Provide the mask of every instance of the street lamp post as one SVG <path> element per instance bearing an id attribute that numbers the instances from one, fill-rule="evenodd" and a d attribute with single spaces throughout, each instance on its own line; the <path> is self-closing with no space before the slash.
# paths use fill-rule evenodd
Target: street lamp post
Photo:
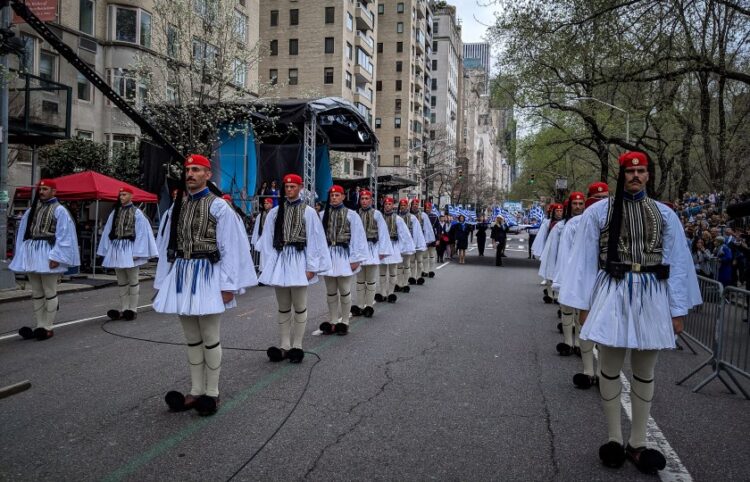
<path id="1" fill-rule="evenodd" d="M 626 117 L 626 141 L 629 145 L 630 141 L 629 130 L 630 132 L 629 112 L 622 108 L 596 98 L 592 97 L 577 97 L 572 100 L 589 100 L 597 102 L 624 113 Z"/>

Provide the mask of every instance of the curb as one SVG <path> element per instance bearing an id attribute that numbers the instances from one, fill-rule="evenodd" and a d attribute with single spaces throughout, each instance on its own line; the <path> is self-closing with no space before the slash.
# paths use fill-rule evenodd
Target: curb
<path id="1" fill-rule="evenodd" d="M 70 293 L 76 293 L 110 287 L 116 285 L 116 280 L 111 280 L 111 282 L 105 283 L 95 286 L 88 285 L 66 290 L 58 290 L 58 294 L 62 295 Z M 31 299 L 31 293 L 25 293 L 4 298 L 0 293 L 0 304 Z M 145 281 L 152 280 L 154 276 L 146 276 L 139 281 Z"/>

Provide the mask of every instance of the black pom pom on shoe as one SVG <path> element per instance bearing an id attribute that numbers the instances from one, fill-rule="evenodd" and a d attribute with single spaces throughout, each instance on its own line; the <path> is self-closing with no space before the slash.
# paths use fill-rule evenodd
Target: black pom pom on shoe
<path id="1" fill-rule="evenodd" d="M 620 468 L 624 464 L 626 457 L 624 447 L 619 443 L 611 441 L 599 447 L 599 457 L 604 465 L 611 468 Z"/>

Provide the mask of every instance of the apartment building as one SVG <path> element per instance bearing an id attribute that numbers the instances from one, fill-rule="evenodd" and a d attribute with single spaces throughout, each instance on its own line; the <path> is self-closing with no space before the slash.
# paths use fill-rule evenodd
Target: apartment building
<path id="1" fill-rule="evenodd" d="M 424 0 L 379 0 L 377 7 L 377 20 L 378 24 L 376 93 L 378 97 L 378 108 L 374 123 L 375 131 L 380 141 L 379 162 L 379 173 L 406 177 L 421 184 L 425 170 L 424 147 L 431 116 L 432 65 L 431 60 L 433 17 L 431 2 Z"/>
<path id="2" fill-rule="evenodd" d="M 195 62 L 214 60 L 227 50 L 227 46 L 215 45 L 202 38 L 201 30 L 209 29 L 221 14 L 229 21 L 231 38 L 239 50 L 253 51 L 258 41 L 259 0 L 196 0 L 187 3 L 193 10 L 182 11 L 180 18 L 159 18 L 159 6 L 170 0 L 124 0 L 113 3 L 90 0 L 59 0 L 55 17 L 47 25 L 87 63 L 97 71 L 122 96 L 137 105 L 148 99 L 154 101 L 176 100 L 176 85 L 154 76 L 146 79 L 136 74 L 137 64 L 147 57 L 159 60 L 168 57 L 185 65 Z M 42 81 L 58 82 L 72 87 L 71 134 L 76 137 L 107 143 L 111 146 L 134 142 L 140 134 L 140 130 L 34 31 L 23 23 L 15 27 L 17 34 L 24 40 L 26 48 L 23 63 L 12 59 L 11 68 L 41 77 Z M 227 59 L 233 70 L 231 82 L 239 96 L 253 95 L 257 90 L 258 71 L 256 62 Z M 27 185 L 39 176 L 31 171 L 31 155 L 29 146 L 15 145 L 11 153 L 12 164 L 8 180 L 11 186 Z M 66 108 L 64 96 L 39 92 L 33 101 L 42 105 L 42 117 L 56 124 Z"/>
<path id="3" fill-rule="evenodd" d="M 462 51 L 461 28 L 456 15 L 456 7 L 447 4 L 435 9 L 432 32 L 433 36 L 431 62 L 432 79 L 430 103 L 431 111 L 428 140 L 426 141 L 427 153 L 428 176 L 432 177 L 425 183 L 426 195 L 442 205 L 450 202 L 450 195 L 441 189 L 445 177 L 455 174 L 459 127 L 463 96 L 459 95 L 462 75 Z"/>
<path id="4" fill-rule="evenodd" d="M 479 42 L 475 43 L 465 43 L 463 46 L 463 56 L 465 60 L 472 59 L 468 61 L 472 68 L 480 68 L 485 71 L 487 82 L 484 86 L 484 92 L 489 95 L 489 82 L 491 71 L 491 47 L 489 43 L 485 42 Z"/>
<path id="5" fill-rule="evenodd" d="M 373 0 L 260 0 L 260 36 L 265 46 L 265 53 L 260 60 L 260 81 L 274 87 L 270 91 L 272 96 L 298 98 L 321 96 L 337 96 L 353 102 L 362 115 L 372 126 L 375 110 L 376 43 L 378 26 Z M 368 175 L 366 155 L 346 155 L 340 157 L 335 174 L 347 177 L 359 177 Z"/>

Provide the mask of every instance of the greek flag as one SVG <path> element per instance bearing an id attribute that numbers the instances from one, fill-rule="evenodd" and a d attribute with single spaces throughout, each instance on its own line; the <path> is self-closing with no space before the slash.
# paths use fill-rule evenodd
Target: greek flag
<path id="1" fill-rule="evenodd" d="M 506 224 L 511 227 L 519 225 L 517 218 L 505 209 L 497 206 L 492 209 L 492 222 L 494 222 L 498 215 L 504 218 Z"/>
<path id="2" fill-rule="evenodd" d="M 533 224 L 537 224 L 541 222 L 545 217 L 543 209 L 540 206 L 536 205 L 529 210 L 528 219 L 529 217 L 529 222 L 532 223 L 532 219 L 536 219 L 538 222 Z"/>

